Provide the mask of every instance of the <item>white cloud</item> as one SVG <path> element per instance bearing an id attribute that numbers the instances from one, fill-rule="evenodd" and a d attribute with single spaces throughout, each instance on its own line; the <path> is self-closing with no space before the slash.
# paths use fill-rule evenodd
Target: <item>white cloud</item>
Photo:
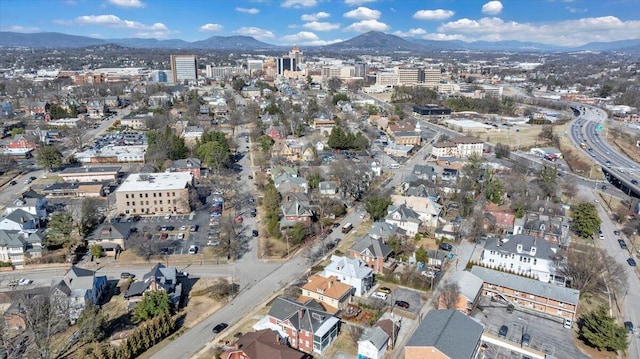
<path id="1" fill-rule="evenodd" d="M 399 31 L 395 31 L 393 34 L 397 36 L 404 37 L 418 37 L 427 34 L 427 33 L 424 29 L 420 28 L 414 28 L 416 29 L 411 29 L 405 32 Z"/>
<path id="2" fill-rule="evenodd" d="M 419 10 L 414 13 L 413 18 L 420 20 L 442 20 L 447 19 L 454 16 L 455 12 L 450 10 L 437 9 L 435 10 Z"/>
<path id="3" fill-rule="evenodd" d="M 347 12 L 343 14 L 344 17 L 349 18 L 364 20 L 369 20 L 376 19 L 380 18 L 382 12 L 365 7 L 359 7 L 355 9 Z"/>
<path id="4" fill-rule="evenodd" d="M 303 24 L 303 27 L 316 31 L 329 31 L 336 30 L 340 28 L 340 24 L 339 23 L 335 23 L 321 22 L 314 21 L 312 22 Z"/>
<path id="5" fill-rule="evenodd" d="M 139 0 L 108 0 L 109 3 L 116 6 L 120 7 L 129 8 L 140 8 L 145 7 L 145 4 Z"/>
<path id="6" fill-rule="evenodd" d="M 349 6 L 355 6 L 362 5 L 362 4 L 375 2 L 378 0 L 345 0 L 345 4 Z"/>
<path id="7" fill-rule="evenodd" d="M 251 14 L 257 14 L 261 11 L 259 9 L 255 8 L 248 8 L 236 7 L 235 9 L 236 11 Z"/>
<path id="8" fill-rule="evenodd" d="M 391 28 L 386 24 L 378 21 L 374 19 L 364 20 L 354 23 L 350 25 L 343 30 L 348 31 L 357 32 L 380 31 L 386 31 Z"/>
<path id="9" fill-rule="evenodd" d="M 295 34 L 283 36 L 281 40 L 286 43 L 288 44 L 293 43 L 301 43 L 309 41 L 314 41 L 319 40 L 319 38 L 315 33 L 306 31 L 302 31 Z"/>
<path id="10" fill-rule="evenodd" d="M 27 27 L 19 25 L 13 25 L 9 26 L 0 26 L 0 31 L 7 31 L 25 33 L 30 33 L 37 32 L 41 31 L 41 29 L 36 27 Z"/>
<path id="11" fill-rule="evenodd" d="M 104 38 L 105 37 L 101 34 L 96 33 L 92 33 L 87 36 L 100 39 Z"/>
<path id="12" fill-rule="evenodd" d="M 238 29 L 233 32 L 240 35 L 249 36 L 259 39 L 264 38 L 272 38 L 275 36 L 273 32 L 263 29 L 255 27 L 242 27 Z"/>
<path id="13" fill-rule="evenodd" d="M 63 3 L 69 6 L 73 6 L 77 5 L 77 1 L 75 0 L 66 0 L 62 2 L 65 2 Z"/>
<path id="14" fill-rule="evenodd" d="M 154 37 L 163 38 L 170 34 L 171 32 L 165 24 L 161 23 L 155 23 L 151 25 L 147 25 L 136 21 L 121 19 L 115 15 L 87 15 L 83 16 L 80 16 L 73 20 L 73 24 L 88 25 L 106 26 L 106 27 L 127 29 L 139 31 L 134 36 L 141 37 Z M 61 21 L 53 21 L 60 24 L 69 23 L 63 20 Z"/>
<path id="15" fill-rule="evenodd" d="M 483 14 L 492 15 L 496 15 L 500 13 L 503 9 L 503 4 L 499 1 L 489 1 L 482 6 L 482 12 Z"/>
<path id="16" fill-rule="evenodd" d="M 209 23 L 206 24 L 201 26 L 199 29 L 200 32 L 212 32 L 221 31 L 223 28 L 223 26 L 219 24 Z"/>
<path id="17" fill-rule="evenodd" d="M 326 18 L 330 17 L 330 14 L 326 12 L 316 12 L 318 13 L 310 14 L 304 14 L 301 16 L 301 20 L 304 21 L 315 21 Z"/>
<path id="18" fill-rule="evenodd" d="M 458 40 L 465 41 L 469 42 L 469 41 L 465 36 L 461 35 L 452 35 L 440 33 L 428 33 L 420 37 L 423 39 L 429 40 L 444 41 Z"/>
<path id="19" fill-rule="evenodd" d="M 499 18 L 482 18 L 478 21 L 465 18 L 446 23 L 439 27 L 437 31 L 451 35 L 464 35 L 471 41 L 479 40 L 490 41 L 515 40 L 522 41 L 530 41 L 563 46 L 579 46 L 591 42 L 607 42 L 631 39 L 637 39 L 640 32 L 640 20 L 623 21 L 613 16 L 605 16 L 562 21 L 554 23 L 535 24 L 531 23 L 506 22 Z"/>
<path id="20" fill-rule="evenodd" d="M 282 7 L 289 8 L 298 8 L 313 7 L 317 5 L 317 0 L 285 0 L 281 5 Z"/>

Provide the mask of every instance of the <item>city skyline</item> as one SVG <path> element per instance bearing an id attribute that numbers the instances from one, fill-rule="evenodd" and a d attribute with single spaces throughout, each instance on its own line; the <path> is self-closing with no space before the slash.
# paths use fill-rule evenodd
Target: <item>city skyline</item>
<path id="1" fill-rule="evenodd" d="M 99 1 L 77 0 L 25 0 L 0 2 L 0 31 L 31 32 L 57 32 L 105 39 L 134 38 L 181 39 L 189 42 L 216 36 L 246 35 L 271 44 L 309 46 L 325 45 L 346 40 L 369 31 L 380 31 L 400 36 L 434 40 L 491 41 L 529 41 L 562 46 L 578 46 L 593 42 L 607 42 L 640 38 L 640 0 L 623 0 L 608 2 L 588 0 L 490 1 L 467 1 L 437 0 L 428 2 L 408 0 L 276 0 L 212 1 L 106 0 Z M 32 15 L 35 13 L 46 14 L 46 18 Z"/>

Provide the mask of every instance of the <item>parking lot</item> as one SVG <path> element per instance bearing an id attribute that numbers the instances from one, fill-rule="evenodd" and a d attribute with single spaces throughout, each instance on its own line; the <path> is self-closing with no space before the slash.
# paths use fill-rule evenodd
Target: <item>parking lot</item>
<path id="1" fill-rule="evenodd" d="M 471 315 L 485 325 L 485 331 L 497 335 L 501 326 L 505 325 L 509 328 L 505 339 L 520 345 L 523 334 L 527 332 L 530 336 L 530 348 L 541 351 L 557 358 L 589 358 L 578 349 L 574 343 L 572 330 L 564 328 L 561 322 L 545 318 L 525 312 L 520 311 L 516 309 L 509 313 L 505 302 L 491 302 L 488 297 L 482 297 L 479 306 Z M 500 354 L 511 357 L 506 351 Z"/>
<path id="2" fill-rule="evenodd" d="M 394 312 L 406 312 L 412 315 L 416 315 L 419 311 L 423 304 L 421 297 L 421 293 L 418 291 L 406 288 L 399 287 L 392 290 L 391 294 L 388 294 L 386 302 L 388 306 L 392 307 Z M 403 301 L 409 304 L 409 308 L 403 308 L 397 305 L 395 305 L 396 301 Z M 376 292 L 376 290 L 372 290 L 371 295 Z"/>

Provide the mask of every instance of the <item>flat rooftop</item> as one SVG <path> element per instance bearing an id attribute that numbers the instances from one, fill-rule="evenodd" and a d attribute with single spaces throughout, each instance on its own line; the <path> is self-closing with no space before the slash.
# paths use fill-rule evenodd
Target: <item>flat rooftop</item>
<path id="1" fill-rule="evenodd" d="M 141 173 L 131 174 L 127 177 L 116 191 L 117 192 L 128 192 L 151 191 L 167 190 L 184 189 L 192 180 L 192 175 L 188 172 L 162 172 L 160 173 Z"/>
<path id="2" fill-rule="evenodd" d="M 69 167 L 64 169 L 61 173 L 64 175 L 70 174 L 87 173 L 107 173 L 116 172 L 116 173 L 120 171 L 121 167 L 117 167 L 113 166 L 111 167 L 95 166 L 87 166 L 83 167 Z"/>

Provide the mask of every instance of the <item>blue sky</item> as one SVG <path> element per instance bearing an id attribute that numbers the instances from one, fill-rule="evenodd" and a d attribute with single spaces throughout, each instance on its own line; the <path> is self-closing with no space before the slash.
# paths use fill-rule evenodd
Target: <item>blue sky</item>
<path id="1" fill-rule="evenodd" d="M 178 38 L 189 41 L 201 40 L 211 36 L 248 35 L 268 43 L 283 45 L 322 45 L 348 39 L 371 30 L 381 31 L 398 35 L 437 40 L 489 41 L 508 40 L 532 41 L 567 46 L 578 46 L 589 42 L 640 39 L 640 0 L 513 0 L 491 1 L 461 0 L 182 0 L 0 0 L 0 31 L 35 32 L 50 31 L 101 38 L 136 37 L 166 39 Z"/>

